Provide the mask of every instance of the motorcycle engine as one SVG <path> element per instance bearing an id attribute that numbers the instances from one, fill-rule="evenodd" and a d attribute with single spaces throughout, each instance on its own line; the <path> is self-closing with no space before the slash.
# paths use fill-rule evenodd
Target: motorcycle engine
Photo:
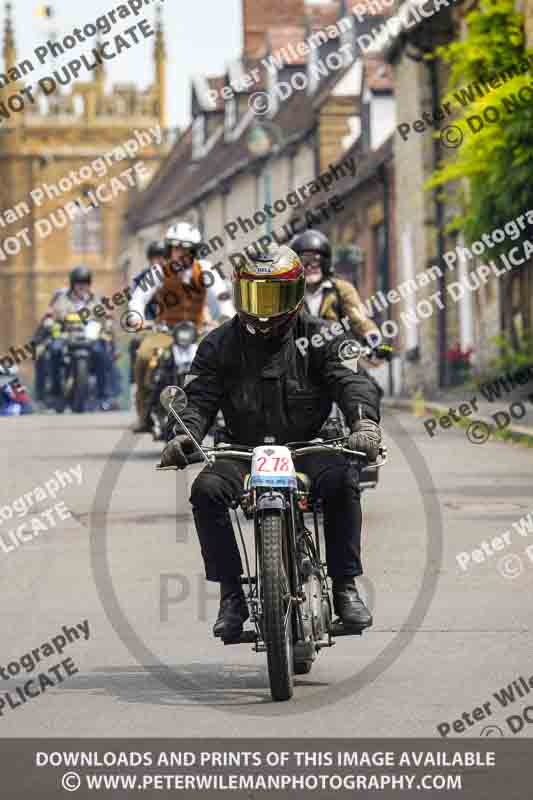
<path id="1" fill-rule="evenodd" d="M 309 558 L 305 558 L 302 563 L 303 590 L 306 598 L 301 608 L 304 628 L 306 638 L 321 639 L 325 634 L 323 610 L 322 587 L 312 562 Z"/>

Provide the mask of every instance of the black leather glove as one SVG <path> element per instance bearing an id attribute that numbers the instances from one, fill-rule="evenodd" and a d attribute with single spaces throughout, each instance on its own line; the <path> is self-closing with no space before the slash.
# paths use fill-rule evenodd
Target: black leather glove
<path id="1" fill-rule="evenodd" d="M 368 419 L 361 419 L 355 421 L 352 432 L 348 438 L 347 446 L 350 449 L 362 451 L 366 453 L 370 462 L 375 462 L 379 453 L 379 448 L 382 438 L 382 434 L 380 426 L 372 420 Z"/>
<path id="2" fill-rule="evenodd" d="M 189 464 L 185 453 L 191 453 L 194 448 L 194 444 L 188 435 L 184 434 L 179 434 L 169 441 L 162 453 L 161 458 L 160 466 L 165 467 L 172 466 L 176 466 L 180 469 L 184 469 Z"/>

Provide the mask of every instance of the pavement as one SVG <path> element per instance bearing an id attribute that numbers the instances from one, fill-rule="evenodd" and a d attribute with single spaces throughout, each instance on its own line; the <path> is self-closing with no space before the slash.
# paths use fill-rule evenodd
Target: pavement
<path id="1" fill-rule="evenodd" d="M 409 397 L 387 397 L 384 401 L 385 407 L 403 410 L 428 418 L 434 416 L 449 415 L 450 409 L 454 411 L 456 416 L 452 418 L 452 424 L 456 424 L 455 417 L 462 417 L 462 422 L 466 425 L 476 420 L 486 423 L 494 431 L 503 430 L 512 439 L 519 440 L 529 436 L 533 445 L 533 381 L 510 392 L 500 390 L 501 396 L 488 401 L 476 386 L 462 387 L 439 393 L 435 399 L 426 399 L 420 394 Z M 466 414 L 460 410 L 463 403 L 473 406 Z M 437 432 L 442 429 L 438 427 Z M 499 412 L 500 416 L 495 417 Z"/>
<path id="2" fill-rule="evenodd" d="M 255 654 L 249 645 L 226 647 L 210 635 L 218 604 L 214 587 L 204 581 L 201 557 L 187 498 L 197 466 L 184 473 L 154 472 L 161 448 L 147 436 L 134 437 L 128 430 L 133 420 L 127 412 L 0 419 L 0 537 L 8 544 L 15 521 L 28 526 L 17 549 L 0 548 L 1 610 L 0 736 L 4 737 L 237 736 L 437 737 L 458 719 L 456 737 L 483 736 L 490 725 L 511 738 L 509 715 L 520 716 L 532 695 L 517 696 L 504 708 L 494 695 L 521 675 L 527 680 L 533 673 L 530 600 L 533 586 L 533 536 L 524 523 L 533 508 L 533 450 L 491 440 L 480 446 L 470 442 L 461 428 L 449 428 L 430 439 L 420 418 L 401 410 L 386 408 L 383 423 L 390 453 L 377 489 L 363 493 L 365 576 L 359 582 L 374 613 L 374 626 L 361 637 L 345 637 L 321 653 L 310 674 L 296 678 L 295 696 L 289 703 L 270 702 L 265 654 Z M 40 673 L 49 675 L 34 698 L 17 704 L 16 688 Z M 47 516 L 51 506 L 63 502 L 71 517 Z M 81 483 L 59 476 L 82 465 Z M 33 505 L 24 517 L 22 503 L 13 504 L 31 492 Z M 533 726 L 525 722 L 515 736 L 531 736 Z M 36 649 L 41 660 L 34 668 L 26 656 Z M 482 719 L 471 714 L 485 702 L 490 704 Z M 499 551 L 496 543 L 507 530 L 509 544 Z M 49 528 L 27 533 L 37 518 Z M 69 629 L 88 630 L 77 638 Z M 43 646 L 55 642 L 52 654 Z"/>

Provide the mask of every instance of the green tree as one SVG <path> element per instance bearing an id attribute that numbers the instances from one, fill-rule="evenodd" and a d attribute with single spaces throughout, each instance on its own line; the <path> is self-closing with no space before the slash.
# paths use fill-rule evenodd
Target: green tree
<path id="1" fill-rule="evenodd" d="M 514 10 L 513 0 L 482 0 L 478 9 L 467 15 L 468 32 L 465 39 L 437 49 L 436 54 L 451 66 L 447 98 L 459 114 L 452 123 L 462 130 L 464 140 L 452 157 L 443 162 L 428 182 L 427 188 L 442 187 L 451 185 L 451 195 L 461 211 L 453 221 L 451 228 L 463 230 L 467 242 L 479 239 L 485 232 L 500 226 L 533 206 L 533 91 L 530 84 L 533 59 L 526 56 L 523 17 Z M 461 88 L 480 81 L 485 83 L 500 76 L 500 84 L 466 106 L 461 105 Z M 484 118 L 483 114 L 490 107 L 497 109 Z M 467 118 L 475 129 L 482 128 L 475 134 L 467 122 Z M 508 80 L 513 71 L 520 74 Z"/>

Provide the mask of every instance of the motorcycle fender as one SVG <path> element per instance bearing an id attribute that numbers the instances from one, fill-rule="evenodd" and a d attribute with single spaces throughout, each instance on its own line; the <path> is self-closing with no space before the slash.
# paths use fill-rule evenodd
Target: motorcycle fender
<path id="1" fill-rule="evenodd" d="M 269 492 L 260 495 L 257 500 L 257 510 L 259 511 L 274 510 L 285 511 L 286 505 L 286 501 L 284 496 L 278 493 L 273 493 Z"/>

